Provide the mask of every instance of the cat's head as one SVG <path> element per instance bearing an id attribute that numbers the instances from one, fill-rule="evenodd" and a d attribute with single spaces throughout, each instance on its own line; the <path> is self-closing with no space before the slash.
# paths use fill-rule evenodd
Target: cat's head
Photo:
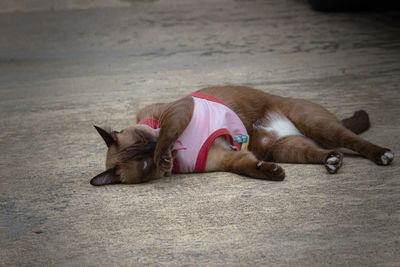
<path id="1" fill-rule="evenodd" d="M 91 179 L 90 183 L 97 186 L 101 185 L 123 183 L 139 183 L 144 182 L 161 177 L 160 173 L 158 173 L 154 163 L 154 153 L 158 137 L 158 131 L 154 130 L 149 127 L 142 125 L 135 125 L 127 128 L 119 132 L 94 126 L 105 142 L 108 148 L 106 160 L 106 170 Z"/>

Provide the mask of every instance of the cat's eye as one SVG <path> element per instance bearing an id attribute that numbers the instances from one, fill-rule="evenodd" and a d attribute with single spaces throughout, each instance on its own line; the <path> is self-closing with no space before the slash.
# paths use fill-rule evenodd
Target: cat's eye
<path id="1" fill-rule="evenodd" d="M 136 154 L 138 155 L 134 155 L 131 159 L 135 161 L 142 161 L 144 159 L 144 155 Z"/>
<path id="2" fill-rule="evenodd" d="M 139 137 L 138 143 L 145 143 L 146 142 L 145 138 L 141 135 Z"/>

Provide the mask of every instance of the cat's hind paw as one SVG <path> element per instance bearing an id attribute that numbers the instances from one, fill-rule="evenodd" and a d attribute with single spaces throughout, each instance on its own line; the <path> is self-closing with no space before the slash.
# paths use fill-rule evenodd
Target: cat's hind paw
<path id="1" fill-rule="evenodd" d="M 332 174 L 336 173 L 341 166 L 342 164 L 343 155 L 341 153 L 334 151 L 333 151 L 326 157 L 325 164 L 325 168 L 327 169 L 328 173 Z"/>
<path id="2" fill-rule="evenodd" d="M 384 166 L 390 165 L 394 158 L 394 153 L 392 151 L 388 150 L 384 152 L 380 157 L 380 162 L 377 163 Z"/>

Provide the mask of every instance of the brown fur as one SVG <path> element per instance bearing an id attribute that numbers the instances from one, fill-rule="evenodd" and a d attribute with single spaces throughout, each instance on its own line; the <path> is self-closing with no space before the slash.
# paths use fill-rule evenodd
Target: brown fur
<path id="1" fill-rule="evenodd" d="M 227 86 L 223 87 L 210 87 L 197 91 L 217 98 L 231 108 L 240 118 L 244 124 L 250 137 L 249 151 L 233 151 L 224 137 L 217 138 L 210 149 L 206 164 L 206 171 L 228 171 L 256 178 L 275 180 L 283 180 L 285 176 L 283 169 L 274 162 L 301 163 L 313 163 L 324 164 L 329 173 L 334 173 L 341 167 L 343 155 L 334 149 L 341 147 L 352 149 L 380 165 L 389 165 L 393 158 L 393 153 L 388 149 L 377 146 L 356 135 L 368 129 L 370 125 L 367 113 L 363 111 L 356 112 L 352 117 L 341 121 L 321 106 L 306 100 L 282 97 L 266 93 L 252 88 L 239 86 Z M 192 97 L 185 97 L 171 103 L 163 103 L 148 105 L 137 113 L 137 121 L 151 117 L 161 121 L 161 128 L 160 133 L 139 125 L 132 126 L 120 132 L 112 132 L 96 127 L 108 146 L 106 165 L 106 171 L 98 175 L 91 180 L 91 184 L 98 185 L 113 183 L 138 183 L 171 175 L 172 160 L 176 152 L 171 152 L 173 145 L 186 128 L 192 117 L 194 103 Z M 280 138 L 272 131 L 266 131 L 261 128 L 269 125 L 268 114 L 277 114 L 287 119 L 297 128 L 301 135 L 291 135 Z"/>

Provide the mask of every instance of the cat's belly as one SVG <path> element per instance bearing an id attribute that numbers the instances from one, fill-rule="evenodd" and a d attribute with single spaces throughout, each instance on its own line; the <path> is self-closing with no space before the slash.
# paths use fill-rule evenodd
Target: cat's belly
<path id="1" fill-rule="evenodd" d="M 302 135 L 296 127 L 288 118 L 281 114 L 276 112 L 268 112 L 264 117 L 256 122 L 253 126 L 254 129 L 264 132 L 265 136 L 261 140 L 262 143 L 267 143 L 271 141 L 276 141 L 284 137 L 294 135 Z"/>

